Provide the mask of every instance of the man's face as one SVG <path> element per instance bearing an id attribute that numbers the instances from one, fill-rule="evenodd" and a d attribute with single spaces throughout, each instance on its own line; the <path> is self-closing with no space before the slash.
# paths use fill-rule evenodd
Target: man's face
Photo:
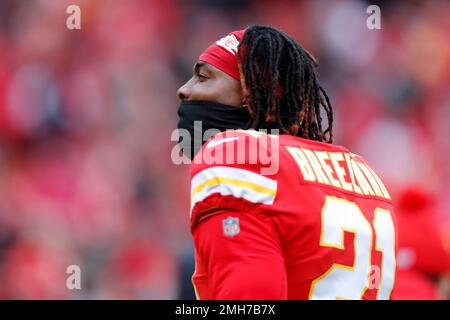
<path id="1" fill-rule="evenodd" d="M 238 107 L 244 105 L 240 82 L 235 79 L 224 72 L 205 62 L 199 61 L 194 66 L 193 71 L 193 75 L 183 86 L 178 89 L 177 94 L 180 100 L 185 101 L 193 100 L 210 101 Z"/>

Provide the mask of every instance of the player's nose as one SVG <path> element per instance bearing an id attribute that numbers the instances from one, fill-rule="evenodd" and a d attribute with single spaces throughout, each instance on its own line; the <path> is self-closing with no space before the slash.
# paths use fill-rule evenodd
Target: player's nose
<path id="1" fill-rule="evenodd" d="M 177 94 L 178 98 L 182 101 L 189 100 L 191 90 L 190 89 L 189 81 L 187 82 L 177 90 Z"/>

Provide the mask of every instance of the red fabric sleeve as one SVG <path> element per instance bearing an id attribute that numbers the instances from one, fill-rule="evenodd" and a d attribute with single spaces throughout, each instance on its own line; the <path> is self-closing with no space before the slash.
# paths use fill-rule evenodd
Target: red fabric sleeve
<path id="1" fill-rule="evenodd" d="M 287 299 L 287 283 L 284 259 L 280 242 L 276 231 L 271 222 L 270 217 L 260 214 L 231 211 L 223 210 L 208 217 L 199 222 L 193 229 L 193 234 L 195 243 L 197 268 L 193 278 L 199 299 L 211 299 L 226 300 L 231 299 L 244 300 Z M 230 217 L 239 219 L 239 233 L 233 236 L 225 235 L 222 221 Z"/>

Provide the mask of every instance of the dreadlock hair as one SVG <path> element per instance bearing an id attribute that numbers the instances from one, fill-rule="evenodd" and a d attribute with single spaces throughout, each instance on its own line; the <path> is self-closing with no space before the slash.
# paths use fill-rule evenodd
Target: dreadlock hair
<path id="1" fill-rule="evenodd" d="M 308 139 L 331 143 L 333 136 L 332 132 L 333 116 L 332 106 L 325 91 L 319 83 L 316 71 L 317 61 L 291 37 L 276 28 L 260 25 L 253 25 L 246 29 L 238 48 L 239 65 L 248 95 L 245 100 L 252 119 L 250 125 L 252 129 L 268 128 L 279 128 L 280 132 Z M 324 130 L 322 126 L 321 108 L 325 110 L 329 126 Z"/>

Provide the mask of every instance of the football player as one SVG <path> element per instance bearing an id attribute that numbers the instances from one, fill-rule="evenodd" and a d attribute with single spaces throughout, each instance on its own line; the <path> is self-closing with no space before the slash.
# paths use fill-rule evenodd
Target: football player
<path id="1" fill-rule="evenodd" d="M 394 287 L 396 267 L 396 224 L 390 196 L 380 177 L 364 159 L 344 147 L 332 144 L 333 113 L 329 99 L 318 78 L 316 60 L 290 36 L 274 27 L 255 25 L 231 33 L 209 46 L 194 65 L 192 78 L 177 91 L 180 101 L 178 128 L 195 136 L 192 140 L 179 141 L 184 153 L 193 159 L 191 166 L 191 229 L 195 243 L 196 272 L 192 276 L 198 299 L 390 299 Z M 220 131 L 205 141 L 211 128 Z M 322 123 L 322 116 L 327 117 L 326 125 Z"/>

